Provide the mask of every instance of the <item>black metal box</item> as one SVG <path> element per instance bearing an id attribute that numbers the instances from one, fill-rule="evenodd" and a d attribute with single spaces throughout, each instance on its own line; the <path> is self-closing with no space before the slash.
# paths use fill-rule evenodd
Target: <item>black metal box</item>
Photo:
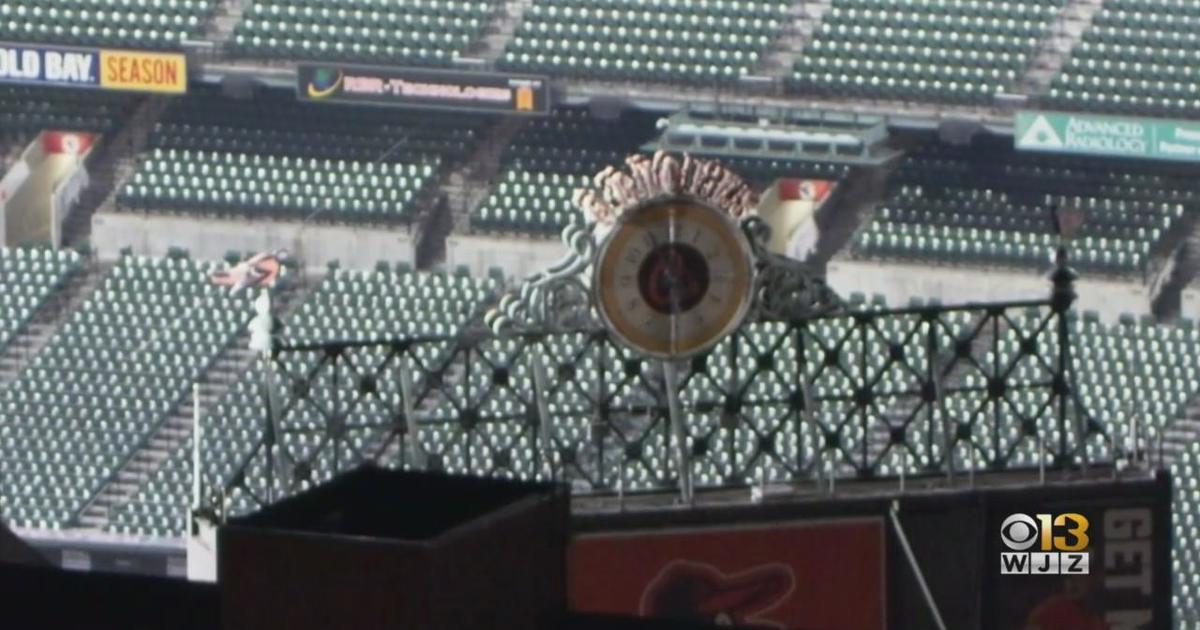
<path id="1" fill-rule="evenodd" d="M 218 533 L 218 572 L 225 629 L 312 629 L 345 628 L 451 630 L 498 628 L 539 630 L 558 626 L 566 611 L 565 553 L 568 533 L 569 495 L 561 486 L 363 468 L 222 526 Z"/>

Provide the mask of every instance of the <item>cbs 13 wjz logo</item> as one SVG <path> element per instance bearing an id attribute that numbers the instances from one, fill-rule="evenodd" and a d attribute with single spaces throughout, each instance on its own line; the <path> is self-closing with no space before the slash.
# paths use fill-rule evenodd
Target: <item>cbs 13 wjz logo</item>
<path id="1" fill-rule="evenodd" d="M 1002 522 L 1000 530 L 1001 541 L 1006 551 L 1001 552 L 1001 574 L 1025 574 L 1040 575 L 1089 574 L 1089 554 L 1087 550 L 1090 541 L 1088 533 L 1089 520 L 1079 513 L 1033 514 L 1014 513 Z"/>

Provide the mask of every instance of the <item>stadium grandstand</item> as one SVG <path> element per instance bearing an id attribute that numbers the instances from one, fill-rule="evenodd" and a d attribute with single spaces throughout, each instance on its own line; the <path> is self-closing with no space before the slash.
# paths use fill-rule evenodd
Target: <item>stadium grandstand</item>
<path id="1" fill-rule="evenodd" d="M 206 528 L 256 511 L 364 464 L 492 479 L 562 482 L 588 535 L 633 512 L 829 502 L 895 495 L 931 510 L 945 493 L 1002 486 L 1042 503 L 996 500 L 1010 512 L 1077 510 L 1092 517 L 1091 583 L 1062 587 L 1097 625 L 1059 626 L 1036 602 L 1059 586 L 1008 586 L 997 571 L 996 511 L 979 507 L 988 532 L 947 538 L 980 550 L 969 569 L 991 593 L 958 607 L 945 576 L 968 570 L 885 528 L 888 581 L 918 580 L 921 588 L 880 584 L 880 617 L 791 617 L 787 604 L 725 619 L 779 627 L 1200 628 L 1200 0 L 54 0 L 0 0 L 0 522 L 62 566 L 142 567 L 130 572 L 214 578 Z M 754 205 L 721 208 L 756 275 L 740 320 L 695 354 L 644 351 L 602 309 L 601 262 L 623 224 L 596 208 L 619 214 L 628 189 L 733 191 L 701 180 L 728 173 L 753 193 Z M 1096 591 L 1120 583 L 1137 526 L 1101 519 L 1150 499 L 1129 491 L 1084 499 L 1046 489 L 1056 483 L 1134 483 L 1170 478 L 1151 536 L 1156 562 L 1139 592 Z M 600 597 L 594 611 L 654 614 L 650 585 L 629 612 Z M 829 507 L 804 514 L 863 517 L 863 507 Z M 775 308 L 796 293 L 810 300 L 801 314 Z M 697 525 L 676 513 L 662 523 Z"/>

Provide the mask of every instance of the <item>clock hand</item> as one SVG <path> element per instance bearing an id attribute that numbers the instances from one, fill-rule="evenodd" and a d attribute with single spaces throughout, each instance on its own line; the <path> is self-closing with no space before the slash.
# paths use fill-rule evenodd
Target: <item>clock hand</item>
<path id="1" fill-rule="evenodd" d="M 679 291 L 676 271 L 677 267 L 676 261 L 677 253 L 672 246 L 668 251 L 666 270 L 668 281 L 669 300 L 671 305 L 670 324 L 670 342 L 673 353 L 678 352 L 680 304 Z M 677 229 L 675 212 L 668 214 L 669 220 L 668 227 L 669 243 L 674 246 L 677 241 Z"/>

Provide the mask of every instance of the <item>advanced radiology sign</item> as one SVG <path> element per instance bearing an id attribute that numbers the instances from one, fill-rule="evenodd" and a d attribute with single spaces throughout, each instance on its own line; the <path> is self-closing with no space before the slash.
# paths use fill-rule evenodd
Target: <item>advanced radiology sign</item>
<path id="1" fill-rule="evenodd" d="M 1015 125 L 1015 145 L 1018 150 L 1147 159 L 1200 162 L 1200 122 L 1068 113 L 1024 111 L 1018 113 Z"/>

